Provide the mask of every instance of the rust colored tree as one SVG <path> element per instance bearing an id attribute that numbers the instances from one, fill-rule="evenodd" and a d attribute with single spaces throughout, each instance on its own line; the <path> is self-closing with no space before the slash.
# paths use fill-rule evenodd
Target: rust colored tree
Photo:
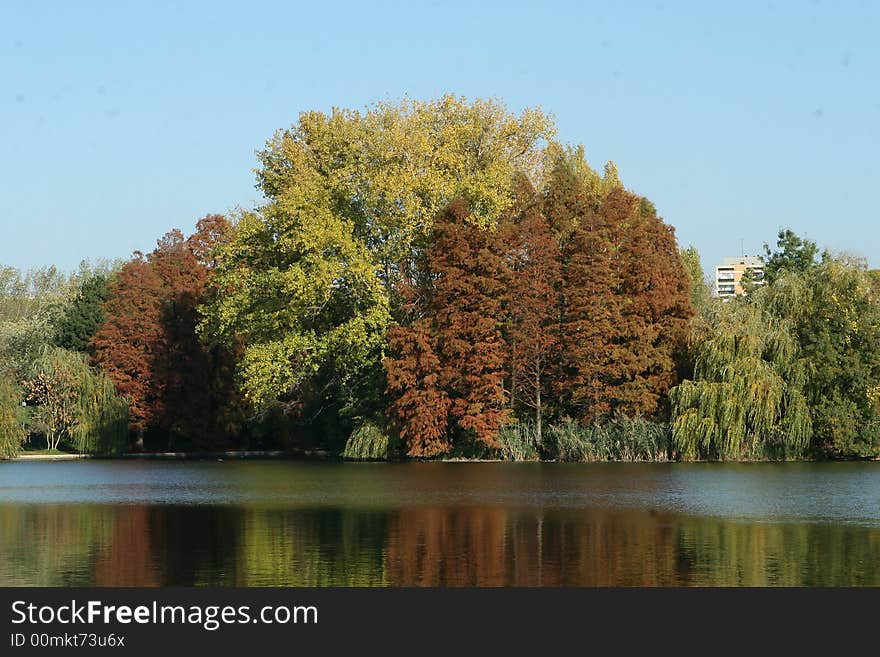
<path id="1" fill-rule="evenodd" d="M 199 320 L 198 308 L 208 294 L 216 293 L 210 288 L 210 276 L 216 251 L 213 246 L 225 238 L 231 225 L 220 215 L 211 215 L 199 221 L 196 233 L 187 239 L 178 229 L 171 231 L 158 241 L 156 249 L 145 257 L 140 254 L 124 266 L 110 289 L 105 307 L 106 321 L 94 338 L 95 361 L 107 371 L 121 393 L 131 401 L 131 428 L 142 447 L 144 431 L 151 428 L 159 429 L 167 435 L 169 449 L 180 436 L 200 448 L 225 446 L 236 427 L 235 420 L 242 405 L 233 385 L 234 355 L 226 347 L 204 345 L 195 331 Z"/>
<path id="2" fill-rule="evenodd" d="M 394 355 L 385 359 L 388 389 L 393 398 L 391 411 L 401 422 L 401 438 L 405 441 L 409 455 L 425 457 L 447 452 L 451 447 L 448 430 L 451 401 L 447 392 L 440 385 L 440 360 L 435 350 L 436 340 L 431 321 L 427 318 L 418 318 L 406 327 L 397 326 L 390 329 L 388 337 L 389 349 Z"/>
<path id="3" fill-rule="evenodd" d="M 687 274 L 678 254 L 673 229 L 662 222 L 648 201 L 624 189 L 613 175 L 606 175 L 609 185 L 598 189 L 563 162 L 553 170 L 544 198 L 544 211 L 560 245 L 559 372 L 553 381 L 563 412 L 587 424 L 618 413 L 629 416 L 655 414 L 665 393 L 675 382 L 674 352 L 681 344 L 688 320 L 692 315 Z"/>
<path id="4" fill-rule="evenodd" d="M 142 449 L 145 431 L 156 422 L 163 412 L 164 388 L 156 373 L 156 358 L 166 350 L 164 329 L 162 324 L 161 279 L 144 255 L 137 251 L 133 258 L 120 269 L 115 280 L 108 289 L 108 297 L 104 307 L 105 321 L 92 340 L 94 362 L 105 370 L 121 395 L 128 399 L 130 427 L 135 436 L 136 445 Z"/>
<path id="5" fill-rule="evenodd" d="M 410 293 L 409 307 L 413 316 L 408 324 L 391 329 L 389 344 L 392 353 L 385 360 L 393 411 L 401 421 L 410 456 L 428 456 L 449 450 L 454 434 L 469 434 L 479 442 L 491 446 L 496 444 L 497 431 L 510 414 L 504 385 L 507 348 L 501 332 L 504 264 L 497 232 L 484 229 L 465 223 L 469 212 L 466 202 L 458 200 L 452 203 L 436 222 L 426 258 L 426 275 L 418 289 Z"/>
<path id="6" fill-rule="evenodd" d="M 613 190 L 604 198 L 600 212 L 609 228 L 613 249 L 614 284 L 611 296 L 617 334 L 610 344 L 603 367 L 601 400 L 605 407 L 628 416 L 655 414 L 660 400 L 675 383 L 676 366 L 674 354 L 684 339 L 688 320 L 693 315 L 689 278 L 678 251 L 673 229 L 660 220 L 651 202 L 619 187 Z"/>
<path id="7" fill-rule="evenodd" d="M 596 197 L 578 174 L 563 162 L 554 169 L 544 196 L 544 213 L 554 230 L 559 244 L 560 279 L 558 303 L 558 370 L 553 382 L 561 413 L 586 421 L 591 421 L 608 412 L 609 408 L 603 397 L 601 380 L 607 354 L 616 334 L 616 309 L 612 294 L 614 275 L 609 227 L 598 207 Z"/>
<path id="8" fill-rule="evenodd" d="M 558 332 L 558 294 L 561 276 L 559 248 L 551 229 L 533 195 L 524 194 L 521 198 L 527 206 L 501 229 L 506 242 L 507 284 L 503 296 L 507 320 L 506 336 L 510 355 L 510 386 L 514 409 L 525 406 L 534 422 L 536 440 L 539 446 L 542 442 L 544 418 L 551 395 L 551 380 L 557 369 L 559 339 Z"/>

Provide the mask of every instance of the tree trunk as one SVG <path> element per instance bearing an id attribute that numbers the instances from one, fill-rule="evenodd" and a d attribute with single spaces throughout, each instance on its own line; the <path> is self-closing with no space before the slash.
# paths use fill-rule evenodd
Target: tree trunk
<path id="1" fill-rule="evenodd" d="M 536 395 L 535 399 L 536 411 L 536 441 L 539 448 L 542 446 L 542 403 L 541 396 L 540 375 L 536 374 L 535 379 L 535 385 Z"/>

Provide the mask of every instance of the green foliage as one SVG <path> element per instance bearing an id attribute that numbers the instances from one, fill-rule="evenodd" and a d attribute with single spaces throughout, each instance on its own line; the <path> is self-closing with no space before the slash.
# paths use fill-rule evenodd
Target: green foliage
<path id="1" fill-rule="evenodd" d="M 775 255 L 773 274 L 765 287 L 755 288 L 749 297 L 714 307 L 695 324 L 690 343 L 695 375 L 671 392 L 674 442 L 684 458 L 719 458 L 723 459 L 797 457 L 811 449 L 814 454 L 835 457 L 874 457 L 880 454 L 880 314 L 874 281 L 864 264 L 856 259 L 824 253 L 821 264 L 816 262 L 816 245 L 787 231 L 779 233 L 781 251 Z"/>
<path id="2" fill-rule="evenodd" d="M 31 410 L 29 422 L 31 431 L 44 434 L 49 449 L 56 449 L 64 441 L 82 453 L 116 453 L 125 447 L 128 435 L 128 403 L 118 396 L 112 383 L 103 372 L 89 366 L 85 355 L 58 348 L 48 348 L 37 358 L 25 383 L 26 397 Z"/>
<path id="3" fill-rule="evenodd" d="M 23 272 L 7 267 L 0 267 L 0 374 L 11 374 L 18 381 L 26 375 L 34 361 L 45 348 L 52 343 L 52 323 L 58 315 L 69 297 L 70 282 L 53 267 L 44 268 Z"/>
<path id="4" fill-rule="evenodd" d="M 758 298 L 763 289 L 747 300 L 736 300 L 719 306 L 696 323 L 691 339 L 691 347 L 694 353 L 694 380 L 687 380 L 671 390 L 673 443 L 684 459 L 742 459 L 800 455 L 808 445 L 811 432 L 809 409 L 803 392 L 807 364 L 802 360 L 798 344 L 789 322 L 764 309 Z"/>
<path id="5" fill-rule="evenodd" d="M 596 461 L 666 461 L 669 448 L 669 429 L 667 425 L 647 420 L 639 416 L 632 418 L 620 415 L 599 423 L 584 426 L 566 417 L 561 422 L 550 426 L 546 433 L 546 442 L 549 455 L 559 461 L 591 462 Z"/>
<path id="6" fill-rule="evenodd" d="M 694 308 L 699 312 L 704 308 L 711 303 L 711 291 L 702 267 L 699 253 L 695 247 L 692 245 L 679 251 L 679 254 L 690 279 L 691 289 L 691 302 Z"/>
<path id="7" fill-rule="evenodd" d="M 536 425 L 529 422 L 512 422 L 500 428 L 497 439 L 499 456 L 505 460 L 512 461 L 532 461 L 539 460 L 540 456 L 538 449 L 538 438 Z"/>
<path id="8" fill-rule="evenodd" d="M 816 266 L 819 254 L 819 250 L 816 243 L 805 238 L 801 238 L 789 229 L 779 230 L 777 241 L 777 251 L 771 251 L 769 245 L 764 244 L 765 276 L 768 283 L 772 283 L 782 272 L 786 272 L 798 274 L 804 274 Z"/>
<path id="9" fill-rule="evenodd" d="M 776 314 L 789 318 L 797 336 L 803 358 L 809 364 L 804 390 L 810 409 L 814 434 L 813 447 L 826 454 L 837 457 L 874 457 L 880 455 L 880 329 L 880 300 L 876 296 L 864 263 L 845 257 L 836 258 L 826 255 L 824 261 L 806 274 L 782 275 L 768 291 L 768 303 Z"/>
<path id="10" fill-rule="evenodd" d="M 387 460 L 394 457 L 397 450 L 397 441 L 386 431 L 373 422 L 365 422 L 352 432 L 346 443 L 342 456 L 347 459 L 356 460 Z"/>
<path id="11" fill-rule="evenodd" d="M 23 398 L 23 394 L 19 387 L 4 379 L 0 379 L 0 459 L 9 459 L 15 457 L 26 437 L 21 403 Z"/>
<path id="12" fill-rule="evenodd" d="M 301 412 L 314 401 L 332 396 L 350 408 L 355 405 L 361 383 L 380 367 L 385 328 L 389 320 L 388 301 L 368 252 L 353 236 L 351 224 L 346 219 L 332 214 L 322 202 L 320 189 L 313 190 L 314 197 L 301 188 L 302 198 L 283 207 L 268 209 L 264 215 L 248 214 L 240 219 L 232 242 L 221 252 L 214 285 L 223 292 L 204 308 L 203 331 L 210 339 L 231 343 L 239 338 L 245 346 L 240 372 L 246 396 L 259 410 L 279 402 Z"/>
<path id="13" fill-rule="evenodd" d="M 107 286 L 108 280 L 106 276 L 99 274 L 83 280 L 77 294 L 71 302 L 64 307 L 59 317 L 53 322 L 55 334 L 54 341 L 57 346 L 74 351 L 86 351 L 90 341 L 104 321 L 104 314 L 103 305 L 107 297 Z"/>

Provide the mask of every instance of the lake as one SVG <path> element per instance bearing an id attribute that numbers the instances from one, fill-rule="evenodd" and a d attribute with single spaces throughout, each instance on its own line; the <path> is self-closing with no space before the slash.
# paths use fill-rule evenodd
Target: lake
<path id="1" fill-rule="evenodd" d="M 880 463 L 692 464 L 422 463 L 358 463 L 283 461 L 170 462 L 97 460 L 68 462 L 0 462 L 0 585 L 11 586 L 433 586 L 880 585 Z"/>

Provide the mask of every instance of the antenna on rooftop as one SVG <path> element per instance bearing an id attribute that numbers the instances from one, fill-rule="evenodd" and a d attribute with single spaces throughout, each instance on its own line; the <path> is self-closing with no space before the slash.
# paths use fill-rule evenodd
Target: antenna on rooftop
<path id="1" fill-rule="evenodd" d="M 745 239 L 741 238 L 741 257 L 744 257 L 744 240 Z"/>

